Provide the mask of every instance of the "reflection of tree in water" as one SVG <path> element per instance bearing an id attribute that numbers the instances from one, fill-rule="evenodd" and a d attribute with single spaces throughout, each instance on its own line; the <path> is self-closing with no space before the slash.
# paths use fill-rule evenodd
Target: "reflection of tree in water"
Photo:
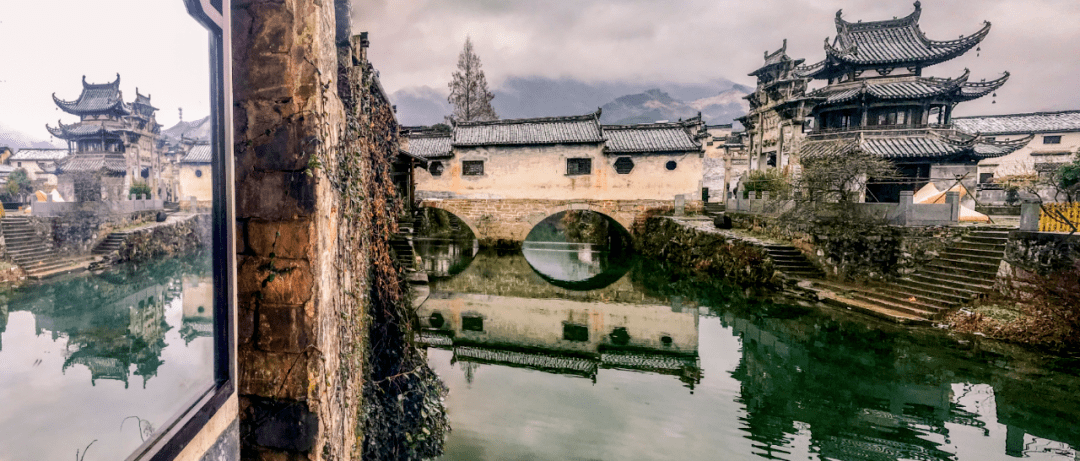
<path id="1" fill-rule="evenodd" d="M 62 371 L 79 364 L 90 369 L 93 385 L 99 379 L 122 380 L 127 388 L 130 373 L 143 378 L 143 387 L 151 377 L 156 376 L 162 363 L 161 353 L 165 346 L 165 334 L 170 328 L 164 317 L 164 308 L 182 293 L 181 278 L 184 274 L 201 274 L 209 278 L 210 261 L 207 255 L 171 259 L 138 265 L 128 265 L 102 274 L 68 278 L 22 289 L 14 294 L 16 306 L 33 313 L 38 332 L 50 330 L 54 339 L 67 335 L 66 356 Z"/>

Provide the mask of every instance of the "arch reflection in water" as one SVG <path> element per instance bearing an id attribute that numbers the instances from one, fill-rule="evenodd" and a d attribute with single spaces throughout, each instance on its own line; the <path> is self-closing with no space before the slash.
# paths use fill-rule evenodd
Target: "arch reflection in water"
<path id="1" fill-rule="evenodd" d="M 567 289 L 586 290 L 602 288 L 615 282 L 628 271 L 632 250 L 629 233 L 620 225 L 608 216 L 587 210 L 570 210 L 550 216 L 539 223 L 531 230 L 523 244 L 522 251 L 530 266 L 548 282 Z"/>

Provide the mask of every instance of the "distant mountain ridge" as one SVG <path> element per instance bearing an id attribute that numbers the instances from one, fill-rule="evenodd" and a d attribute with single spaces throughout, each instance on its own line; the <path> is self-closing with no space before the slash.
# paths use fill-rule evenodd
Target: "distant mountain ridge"
<path id="1" fill-rule="evenodd" d="M 8 147 L 16 150 L 26 148 L 53 148 L 64 147 L 59 143 L 55 143 L 45 139 L 44 137 L 33 136 L 17 130 L 0 125 L 0 147 Z M 44 126 L 41 130 L 44 131 Z"/>
<path id="2" fill-rule="evenodd" d="M 505 119 L 584 114 L 603 107 L 602 122 L 616 124 L 640 123 L 694 117 L 700 111 L 708 124 L 730 123 L 736 117 L 748 112 L 748 104 L 741 98 L 751 92 L 750 88 L 720 78 L 697 84 L 684 84 L 665 82 L 584 82 L 572 79 L 554 79 L 539 77 L 511 77 L 494 90 L 495 97 L 492 102 L 499 117 Z M 404 125 L 429 125 L 442 122 L 444 116 L 451 112 L 445 92 L 426 86 L 407 88 L 395 92 L 389 97 L 397 107 L 398 120 Z"/>

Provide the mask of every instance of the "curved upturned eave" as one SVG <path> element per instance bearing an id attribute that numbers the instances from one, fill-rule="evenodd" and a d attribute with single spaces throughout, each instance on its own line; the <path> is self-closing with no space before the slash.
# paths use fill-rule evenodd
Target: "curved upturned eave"
<path id="1" fill-rule="evenodd" d="M 991 81 L 985 82 L 966 82 L 960 88 L 958 96 L 959 100 L 964 101 L 968 101 L 980 98 L 994 92 L 1002 86 L 1010 77 L 1010 72 L 1004 72 L 1003 76 Z"/>
<path id="2" fill-rule="evenodd" d="M 918 63 L 921 68 L 945 62 L 962 55 L 981 43 L 989 33 L 991 26 L 990 22 L 985 22 L 983 28 L 971 35 L 954 40 L 947 41 L 929 40 L 916 23 L 905 27 L 912 27 L 912 32 L 925 48 L 928 54 L 922 57 L 903 57 L 892 59 L 861 58 L 857 56 L 858 51 L 857 46 L 851 45 L 852 40 L 845 35 L 852 31 L 846 30 L 830 43 L 827 39 L 824 46 L 827 57 L 848 65 L 860 67 L 878 67 L 886 65 L 901 65 Z M 845 45 L 841 50 L 836 44 Z"/>

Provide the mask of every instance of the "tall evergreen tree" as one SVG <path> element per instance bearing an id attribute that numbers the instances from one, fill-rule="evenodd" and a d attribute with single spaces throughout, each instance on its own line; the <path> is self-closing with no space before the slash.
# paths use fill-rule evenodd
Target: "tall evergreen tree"
<path id="1" fill-rule="evenodd" d="M 479 58 L 474 52 L 471 39 L 467 37 L 457 65 L 457 70 L 453 73 L 451 81 L 448 85 L 451 92 L 447 101 L 454 105 L 454 110 L 449 119 L 455 122 L 483 121 L 499 119 L 490 103 L 494 96 L 488 89 L 485 76 L 481 68 L 481 63 Z"/>

